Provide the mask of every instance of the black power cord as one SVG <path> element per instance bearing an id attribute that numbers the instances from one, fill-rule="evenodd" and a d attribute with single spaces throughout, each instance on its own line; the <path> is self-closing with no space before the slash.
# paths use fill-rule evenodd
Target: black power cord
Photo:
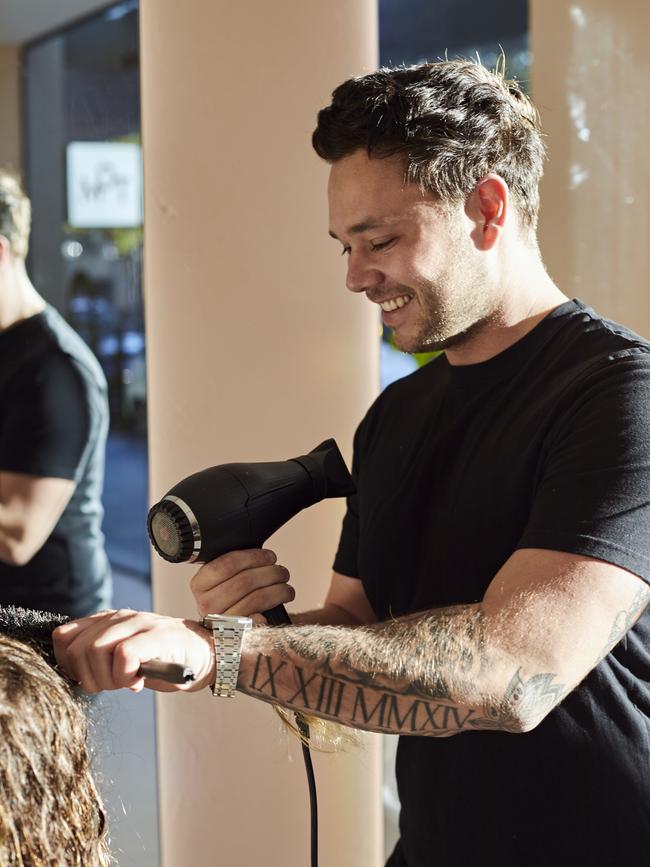
<path id="1" fill-rule="evenodd" d="M 315 779 L 310 750 L 308 745 L 310 732 L 308 725 L 304 719 L 300 714 L 296 714 L 296 723 L 302 739 L 302 749 L 306 772 L 309 792 L 310 804 L 310 811 L 311 867 L 318 867 L 318 831 L 317 798 Z"/>

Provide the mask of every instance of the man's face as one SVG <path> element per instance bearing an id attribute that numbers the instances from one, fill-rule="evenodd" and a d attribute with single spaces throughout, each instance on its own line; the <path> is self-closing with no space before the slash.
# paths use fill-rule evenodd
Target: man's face
<path id="1" fill-rule="evenodd" d="M 329 184 L 330 233 L 340 241 L 348 258 L 347 286 L 351 291 L 364 292 L 370 301 L 381 305 L 383 323 L 392 328 L 396 345 L 405 352 L 425 351 L 458 345 L 488 321 L 494 310 L 494 300 L 490 296 L 485 262 L 471 239 L 476 225 L 467 218 L 462 205 L 442 204 L 431 195 L 422 193 L 416 185 L 404 183 L 403 163 L 396 157 L 369 159 L 365 151 L 359 150 L 332 165 Z"/>

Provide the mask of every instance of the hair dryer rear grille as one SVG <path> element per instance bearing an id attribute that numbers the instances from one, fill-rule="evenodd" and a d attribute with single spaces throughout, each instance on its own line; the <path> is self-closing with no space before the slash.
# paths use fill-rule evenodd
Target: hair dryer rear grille
<path id="1" fill-rule="evenodd" d="M 189 560 L 192 556 L 194 549 L 194 534 L 190 520 L 183 510 L 175 503 L 168 499 L 164 499 L 150 510 L 148 521 L 148 530 L 151 541 L 157 552 L 166 560 L 177 563 Z"/>

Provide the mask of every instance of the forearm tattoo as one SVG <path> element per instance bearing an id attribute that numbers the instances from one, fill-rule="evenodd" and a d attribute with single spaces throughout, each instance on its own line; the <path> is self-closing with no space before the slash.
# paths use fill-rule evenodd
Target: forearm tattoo
<path id="1" fill-rule="evenodd" d="M 564 694 L 564 687 L 555 683 L 553 674 L 539 674 L 525 680 L 509 659 L 511 679 L 503 695 L 492 695 L 486 687 L 486 676 L 497 665 L 505 664 L 487 640 L 484 613 L 477 604 L 439 610 L 369 627 L 306 626 L 253 630 L 247 638 L 247 652 L 252 652 L 253 665 L 248 665 L 239 686 L 242 691 L 289 708 L 367 730 L 390 733 L 435 736 L 447 736 L 470 730 L 495 729 L 517 732 L 533 727 Z"/>
<path id="2" fill-rule="evenodd" d="M 609 635 L 605 645 L 602 650 L 598 660 L 600 662 L 626 634 L 643 613 L 650 603 L 650 589 L 646 584 L 642 584 L 635 595 L 628 609 L 619 611 L 615 618 Z"/>

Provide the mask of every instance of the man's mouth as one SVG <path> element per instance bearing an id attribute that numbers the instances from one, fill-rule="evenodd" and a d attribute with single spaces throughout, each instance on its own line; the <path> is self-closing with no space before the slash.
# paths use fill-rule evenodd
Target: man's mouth
<path id="1" fill-rule="evenodd" d="M 413 296 L 409 295 L 404 295 L 386 300 L 378 303 L 381 308 L 384 312 L 391 312 L 404 306 L 410 302 Z"/>

